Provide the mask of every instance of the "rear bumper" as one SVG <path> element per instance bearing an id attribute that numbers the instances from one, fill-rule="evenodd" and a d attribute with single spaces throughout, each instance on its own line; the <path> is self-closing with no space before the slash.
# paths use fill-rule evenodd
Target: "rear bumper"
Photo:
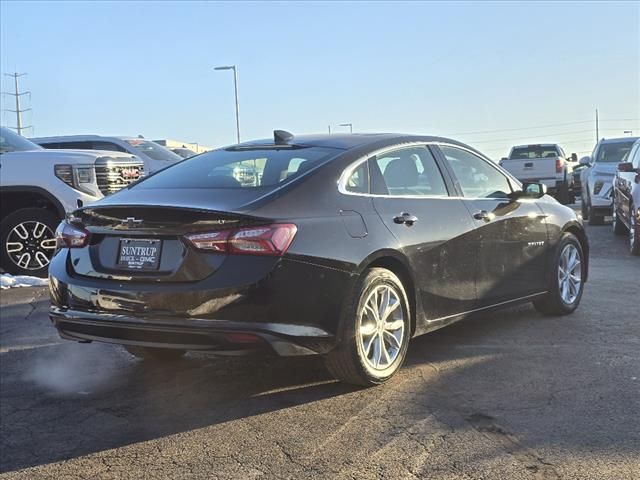
<path id="1" fill-rule="evenodd" d="M 327 352 L 333 345 L 343 301 L 353 281 L 350 273 L 301 260 L 284 258 L 254 263 L 248 268 L 246 258 L 228 258 L 215 274 L 196 282 L 144 282 L 95 278 L 74 274 L 68 252 L 64 248 L 54 256 L 49 267 L 49 284 L 51 303 L 50 317 L 63 338 L 79 341 L 94 341 L 145 346 L 226 352 L 234 350 L 253 350 L 266 349 L 281 355 L 296 355 Z"/>
<path id="2" fill-rule="evenodd" d="M 119 344 L 163 348 L 169 348 L 227 354 L 262 352 L 273 352 L 282 356 L 293 356 L 325 353 L 333 347 L 334 336 L 322 329 L 310 326 L 270 323 L 260 324 L 245 322 L 218 320 L 173 318 L 151 319 L 114 314 L 96 313 L 63 309 L 51 306 L 50 317 L 62 338 L 84 342 L 96 341 Z"/>

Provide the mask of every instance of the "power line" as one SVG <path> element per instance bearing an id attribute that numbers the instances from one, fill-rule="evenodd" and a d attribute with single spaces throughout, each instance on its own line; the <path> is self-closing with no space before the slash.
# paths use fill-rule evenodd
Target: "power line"
<path id="1" fill-rule="evenodd" d="M 583 121 L 553 124 L 535 126 L 514 128 L 501 129 L 480 131 L 469 132 L 453 133 L 455 134 L 443 135 L 445 136 L 468 135 L 494 133 L 512 131 L 517 131 L 537 129 L 565 126 L 593 123 L 593 120 L 587 120 Z M 602 122 L 611 122 L 634 121 L 640 121 L 640 118 L 629 118 L 625 119 L 602 119 L 598 121 Z"/>
<path id="2" fill-rule="evenodd" d="M 470 141 L 470 143 L 495 143 L 507 141 L 522 140 L 532 139 L 546 137 L 557 137 L 565 135 L 573 135 L 578 134 L 589 133 L 593 132 L 593 128 L 588 130 L 583 130 L 570 132 L 566 132 L 547 134 L 533 135 L 529 135 L 525 137 L 521 137 L 500 139 L 483 140 L 475 141 Z"/>

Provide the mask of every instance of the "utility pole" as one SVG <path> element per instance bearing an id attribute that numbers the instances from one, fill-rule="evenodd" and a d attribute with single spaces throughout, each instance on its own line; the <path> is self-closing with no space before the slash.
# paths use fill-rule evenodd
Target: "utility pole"
<path id="1" fill-rule="evenodd" d="M 331 134 L 331 126 L 329 123 L 328 128 L 328 133 Z"/>
<path id="2" fill-rule="evenodd" d="M 600 139 L 599 134 L 599 124 L 598 113 L 598 109 L 596 109 L 595 114 L 595 119 L 596 137 L 596 144 L 598 143 Z"/>
<path id="3" fill-rule="evenodd" d="M 30 91 L 22 92 L 19 91 L 19 87 L 18 78 L 27 74 L 25 73 L 18 74 L 17 72 L 12 74 L 4 74 L 7 76 L 14 77 L 15 93 L 5 92 L 1 92 L 7 95 L 11 95 L 15 97 L 15 110 L 5 110 L 16 114 L 16 127 L 11 127 L 16 130 L 19 135 L 22 135 L 22 130 L 32 127 L 22 127 L 22 113 L 32 109 L 21 109 L 20 102 L 20 97 L 31 93 Z"/>

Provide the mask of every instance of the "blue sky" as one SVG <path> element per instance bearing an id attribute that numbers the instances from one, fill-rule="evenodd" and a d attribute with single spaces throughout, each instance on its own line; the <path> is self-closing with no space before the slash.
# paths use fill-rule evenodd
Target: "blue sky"
<path id="1" fill-rule="evenodd" d="M 640 131 L 640 2 L 493 3 L 277 2 L 218 3 L 208 2 L 36 2 L 3 0 L 0 5 L 0 67 L 3 72 L 29 72 L 22 85 L 32 92 L 26 123 L 35 125 L 35 135 L 92 133 L 130 135 L 142 134 L 148 138 L 172 138 L 214 146 L 235 142 L 235 129 L 232 73 L 212 71 L 214 65 L 237 64 L 239 73 L 241 131 L 243 139 L 267 137 L 275 127 L 299 133 L 326 132 L 330 123 L 335 131 L 347 130 L 336 125 L 351 121 L 356 131 L 391 131 L 449 135 L 472 144 L 494 158 L 505 155 L 511 144 L 558 141 L 568 151 L 589 152 L 594 145 L 594 109 L 599 108 L 603 136 L 621 136 L 624 130 Z M 2 75 L 2 91 L 12 91 L 11 79 Z M 2 125 L 14 125 L 14 115 L 2 113 Z M 3 96 L 3 108 L 12 108 L 12 97 Z"/>

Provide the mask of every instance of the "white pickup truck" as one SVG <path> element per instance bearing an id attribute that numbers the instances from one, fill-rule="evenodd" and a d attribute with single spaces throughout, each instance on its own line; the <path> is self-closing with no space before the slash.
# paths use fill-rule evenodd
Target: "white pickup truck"
<path id="1" fill-rule="evenodd" d="M 61 220 L 71 211 L 100 199 L 131 183 L 144 175 L 143 162 L 132 154 L 108 151 L 70 150 L 46 150 L 5 127 L 0 127 L 0 266 L 9 273 L 23 275 L 46 276 L 49 262 L 56 248 L 54 233 Z"/>
<path id="2" fill-rule="evenodd" d="M 522 182 L 532 182 L 545 184 L 549 193 L 554 196 L 563 204 L 573 203 L 574 199 L 573 189 L 572 162 L 578 159 L 575 154 L 567 158 L 562 148 L 556 144 L 536 144 L 534 145 L 524 145 L 512 147 L 509 156 L 500 160 L 499 164 Z"/>

